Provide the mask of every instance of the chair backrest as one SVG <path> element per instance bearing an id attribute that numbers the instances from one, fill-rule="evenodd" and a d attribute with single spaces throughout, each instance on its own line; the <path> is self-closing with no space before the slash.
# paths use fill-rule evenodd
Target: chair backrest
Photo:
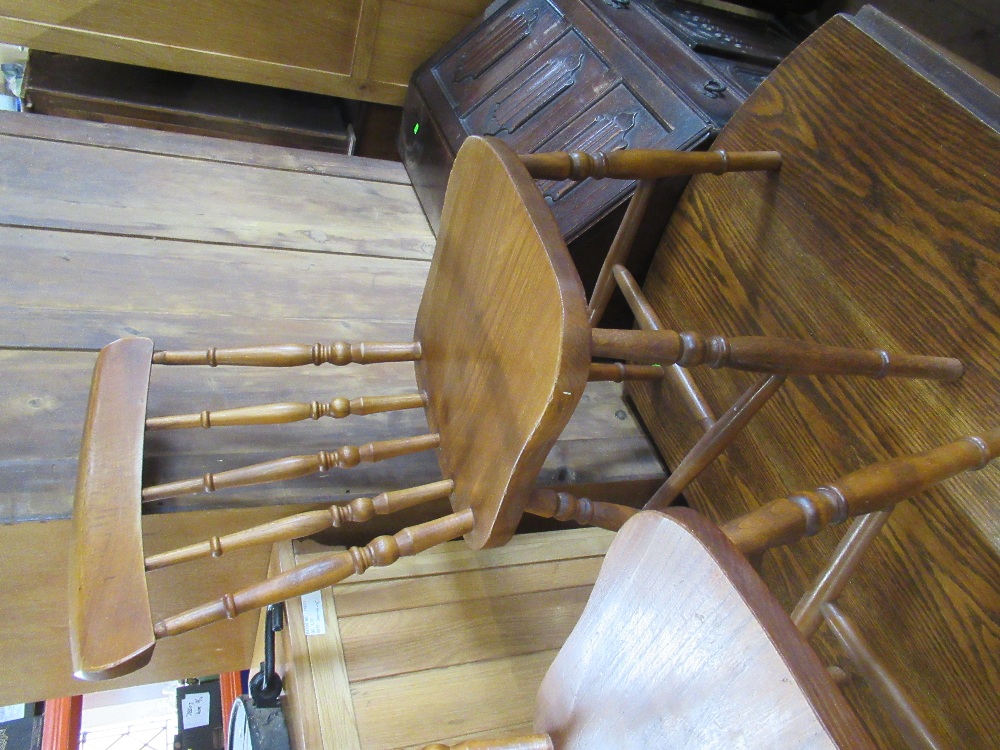
<path id="1" fill-rule="evenodd" d="M 477 548 L 505 543 L 516 529 L 543 461 L 582 397 L 590 369 L 590 336 L 583 288 L 549 209 L 517 156 L 499 142 L 471 138 L 461 150 L 450 180 L 442 229 L 417 320 L 415 342 L 396 344 L 287 345 L 181 352 L 156 352 L 147 338 L 122 339 L 102 349 L 96 365 L 82 448 L 74 514 L 76 540 L 71 568 L 71 626 L 74 672 L 82 679 L 106 679 L 133 671 L 149 661 L 155 640 L 316 588 L 463 534 Z M 314 512 L 144 559 L 140 504 L 173 496 L 291 478 L 438 447 L 445 480 Z M 144 437 L 146 430 L 278 423 L 329 415 L 364 414 L 425 405 L 433 434 L 289 457 L 146 488 L 141 486 Z M 450 495 L 455 514 L 401 531 L 388 547 L 385 538 L 312 569 L 252 586 L 153 625 L 144 571 L 254 544 L 305 535 L 348 520 L 356 521 Z M 277 404 L 146 420 L 146 402 L 151 364 L 286 366 L 385 362 L 416 360 L 421 395 Z"/>
<path id="2" fill-rule="evenodd" d="M 515 153 L 496 139 L 471 137 L 462 144 L 449 180 L 439 237 L 417 319 L 416 338 L 422 349 L 417 365 L 418 382 L 428 397 L 427 415 L 432 429 L 441 435 L 439 458 L 444 476 L 456 481 L 451 503 L 456 511 L 472 507 L 476 525 L 466 540 L 475 548 L 504 544 L 513 533 L 544 459 L 581 398 L 590 366 L 590 337 L 584 290 L 554 218 L 530 175 Z"/>
<path id="3" fill-rule="evenodd" d="M 627 522 L 613 542 L 584 613 L 544 679 L 538 695 L 535 730 L 551 734 L 555 747 L 576 749 L 675 747 L 720 748 L 870 748 L 869 738 L 820 661 L 749 564 L 717 526 L 690 510 L 674 509 L 664 513 L 646 510 Z"/>

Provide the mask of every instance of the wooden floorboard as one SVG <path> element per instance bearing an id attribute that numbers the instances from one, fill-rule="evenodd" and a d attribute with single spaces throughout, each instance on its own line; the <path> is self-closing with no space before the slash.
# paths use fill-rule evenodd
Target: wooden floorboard
<path id="1" fill-rule="evenodd" d="M 328 625 L 325 635 L 307 636 L 301 630 L 301 604 L 297 599 L 289 602 L 291 629 L 282 638 L 279 656 L 298 686 L 310 674 L 314 680 L 296 696 L 289 718 L 300 736 L 294 747 L 320 750 L 356 746 L 366 750 L 420 746 L 434 741 L 497 737 L 526 731 L 532 723 L 535 693 L 547 668 L 578 619 L 613 534 L 592 528 L 517 536 L 505 547 L 473 553 L 461 542 L 448 543 L 385 568 L 374 568 L 329 590 L 337 613 L 337 627 Z M 322 725 L 320 714 L 327 705 L 336 706 L 335 715 L 354 724 L 340 728 L 350 738 L 356 733 L 358 744 L 329 742 L 329 731 L 317 732 L 308 725 Z M 314 560 L 321 551 L 315 543 L 295 543 L 295 562 Z M 336 656 L 332 663 L 314 661 L 319 654 Z M 286 551 L 278 556 L 288 565 L 292 561 Z"/>
<path id="2" fill-rule="evenodd" d="M 48 116 L 24 116 L 0 111 L 0 131 L 7 135 L 36 140 L 81 144 L 113 150 L 168 155 L 187 159 L 246 165 L 286 171 L 321 174 L 367 181 L 409 185 L 409 178 L 400 162 L 372 159 L 291 148 L 272 146 L 262 149 L 255 144 L 213 137 L 195 136 L 176 138 L 174 134 L 151 129 L 107 124 Z"/>

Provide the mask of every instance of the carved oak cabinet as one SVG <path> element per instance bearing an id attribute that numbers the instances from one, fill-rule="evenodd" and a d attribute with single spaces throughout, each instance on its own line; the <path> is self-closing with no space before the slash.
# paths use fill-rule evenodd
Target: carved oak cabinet
<path id="1" fill-rule="evenodd" d="M 774 22 L 713 10 L 703 6 L 666 0 L 617 0 L 615 5 L 598 0 L 512 0 L 487 12 L 415 72 L 409 88 L 399 140 L 400 153 L 431 226 L 437 230 L 447 177 L 459 146 L 468 134 L 495 135 L 520 152 L 579 150 L 592 152 L 628 148 L 665 148 L 691 150 L 704 146 L 767 74 L 794 45 L 792 33 Z M 542 189 L 566 238 L 573 241 L 620 203 L 633 191 L 632 181 L 541 182 Z"/>

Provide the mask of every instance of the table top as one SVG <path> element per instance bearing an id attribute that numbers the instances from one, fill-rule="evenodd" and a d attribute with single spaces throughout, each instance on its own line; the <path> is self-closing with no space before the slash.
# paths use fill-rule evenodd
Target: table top
<path id="1" fill-rule="evenodd" d="M 997 98 L 883 17 L 869 14 L 855 20 L 837 16 L 794 52 L 737 113 L 713 147 L 727 149 L 775 149 L 785 156 L 781 172 L 695 177 L 671 220 L 646 282 L 645 293 L 667 327 L 710 334 L 787 336 L 829 344 L 958 357 L 966 364 L 966 374 L 957 384 L 835 377 L 790 379 L 721 458 L 684 493 L 691 504 L 721 520 L 796 490 L 808 490 L 865 464 L 926 448 L 997 426 L 1000 389 L 1000 141 Z M 905 677 L 938 734 L 962 746 L 976 746 L 1000 732 L 995 706 L 1000 680 L 995 644 L 1000 636 L 1000 467 L 958 478 L 898 508 L 842 600 L 894 674 Z M 639 410 L 670 466 L 676 464 L 701 433 L 670 386 L 632 386 Z M 833 533 L 766 556 L 764 576 L 790 609 L 841 535 Z M 756 377 L 746 373 L 703 370 L 691 373 L 718 414 L 728 407 Z M 875 732 L 886 747 L 896 742 L 880 726 Z M 865 707 L 869 726 L 887 723 Z"/>

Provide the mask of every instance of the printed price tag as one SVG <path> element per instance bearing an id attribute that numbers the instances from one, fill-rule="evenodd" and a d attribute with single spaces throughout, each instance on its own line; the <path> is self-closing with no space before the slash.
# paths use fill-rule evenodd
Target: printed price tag
<path id="1" fill-rule="evenodd" d="M 209 725 L 210 693 L 205 693 L 195 693 L 187 695 L 182 698 L 182 724 L 184 729 L 191 729 Z"/>
<path id="2" fill-rule="evenodd" d="M 0 723 L 3 723 L 25 718 L 25 704 L 18 704 L 0 707 Z"/>
<path id="3" fill-rule="evenodd" d="M 324 635 L 326 631 L 325 615 L 321 591 L 316 591 L 300 596 L 301 601 L 305 633 L 307 636 Z"/>

